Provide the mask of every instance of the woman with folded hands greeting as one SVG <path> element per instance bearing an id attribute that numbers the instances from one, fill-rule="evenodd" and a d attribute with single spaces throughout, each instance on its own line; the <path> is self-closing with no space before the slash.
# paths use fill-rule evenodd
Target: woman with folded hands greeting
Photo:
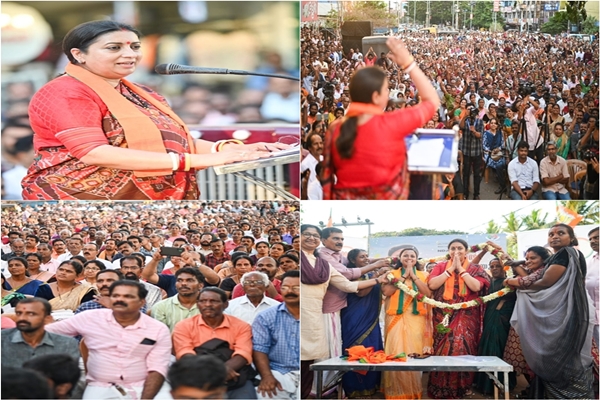
<path id="1" fill-rule="evenodd" d="M 478 298 L 486 293 L 490 285 L 490 278 L 481 266 L 469 262 L 467 255 L 468 245 L 463 239 L 454 239 L 449 243 L 448 248 L 450 257 L 448 261 L 438 263 L 432 270 L 428 281 L 428 285 L 432 292 L 434 300 L 450 304 L 462 303 Z M 433 315 L 433 325 L 436 330 L 434 334 L 434 355 L 443 356 L 477 355 L 478 347 L 481 334 L 482 306 L 476 306 L 456 309 L 434 308 Z M 461 399 L 470 394 L 475 372 L 430 372 L 428 387 L 428 394 L 431 398 L 454 399 Z M 445 327 L 444 318 L 447 317 L 448 323 Z"/>
<path id="2" fill-rule="evenodd" d="M 418 105 L 383 114 L 389 99 L 389 85 L 385 71 L 377 67 L 365 67 L 356 72 L 350 82 L 350 95 L 352 102 L 344 118 L 334 121 L 325 137 L 325 145 L 323 167 L 320 179 L 323 187 L 323 200 L 376 199 L 388 200 L 407 199 L 409 191 L 409 176 L 407 168 L 405 138 L 416 129 L 421 127 L 430 120 L 439 107 L 440 103 L 439 96 L 408 50 L 400 39 L 390 37 L 386 43 L 391 51 L 390 58 L 402 69 L 405 74 L 409 74 L 417 89 L 422 100 Z"/>
<path id="3" fill-rule="evenodd" d="M 271 151 L 287 148 L 287 145 L 260 143 L 245 145 L 236 140 L 213 142 L 192 138 L 187 127 L 168 105 L 164 98 L 149 88 L 129 82 L 124 78 L 134 72 L 142 57 L 140 33 L 132 26 L 112 21 L 91 21 L 77 26 L 67 33 L 62 43 L 63 51 L 70 61 L 64 74 L 46 84 L 33 96 L 29 108 L 30 123 L 34 131 L 35 159 L 22 183 L 25 200 L 164 200 L 199 199 L 199 193 L 195 175 L 197 170 L 213 166 L 268 157 Z"/>

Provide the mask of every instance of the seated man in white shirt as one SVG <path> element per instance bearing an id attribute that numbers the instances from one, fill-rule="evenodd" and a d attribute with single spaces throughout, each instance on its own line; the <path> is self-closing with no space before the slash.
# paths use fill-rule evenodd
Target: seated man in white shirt
<path id="1" fill-rule="evenodd" d="M 266 274 L 261 272 L 253 271 L 244 274 L 241 279 L 242 286 L 246 295 L 230 300 L 228 306 L 224 311 L 224 313 L 238 318 L 251 325 L 258 313 L 271 307 L 281 303 L 266 296 L 265 293 L 268 285 L 272 284 Z"/>
<path id="2" fill-rule="evenodd" d="M 547 156 L 540 161 L 540 171 L 542 187 L 542 197 L 546 200 L 569 200 L 571 199 L 568 191 L 565 185 L 567 185 L 569 180 L 569 173 L 567 163 L 565 159 L 557 155 L 557 148 L 554 141 L 549 141 L 546 146 Z"/>
<path id="3" fill-rule="evenodd" d="M 529 147 L 528 142 L 522 141 L 517 146 L 518 157 L 512 160 L 508 166 L 508 173 L 512 188 L 510 194 L 511 199 L 516 200 L 540 199 L 536 192 L 540 185 L 538 167 L 535 161 L 528 157 Z"/>

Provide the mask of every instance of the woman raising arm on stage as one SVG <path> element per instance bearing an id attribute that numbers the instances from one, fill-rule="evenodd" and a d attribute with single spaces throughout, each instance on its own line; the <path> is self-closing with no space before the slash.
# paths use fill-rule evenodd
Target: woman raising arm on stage
<path id="1" fill-rule="evenodd" d="M 367 67 L 356 72 L 350 83 L 350 95 L 352 102 L 345 117 L 333 123 L 325 138 L 325 144 L 322 180 L 324 199 L 406 199 L 408 195 L 409 180 L 406 159 L 405 137 L 430 120 L 439 107 L 440 99 L 429 79 L 419 68 L 408 50 L 400 39 L 390 37 L 386 43 L 392 53 L 390 57 L 405 73 L 409 74 L 418 91 L 421 101 L 417 106 L 402 109 L 384 114 L 389 98 L 389 87 L 386 72 L 377 67 Z"/>

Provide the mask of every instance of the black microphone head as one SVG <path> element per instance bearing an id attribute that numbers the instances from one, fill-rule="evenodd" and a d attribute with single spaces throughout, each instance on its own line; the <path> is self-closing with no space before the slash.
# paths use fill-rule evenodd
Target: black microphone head
<path id="1" fill-rule="evenodd" d="M 166 75 L 169 74 L 169 68 L 171 64 L 160 64 L 155 67 L 155 72 L 162 75 Z"/>

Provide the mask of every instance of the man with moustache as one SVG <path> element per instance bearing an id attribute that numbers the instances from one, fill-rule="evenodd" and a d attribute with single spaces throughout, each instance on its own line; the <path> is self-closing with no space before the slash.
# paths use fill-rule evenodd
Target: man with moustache
<path id="1" fill-rule="evenodd" d="M 59 238 L 52 240 L 52 245 L 53 251 L 52 258 L 56 260 L 62 255 L 66 252 L 66 244 L 64 240 Z"/>
<path id="2" fill-rule="evenodd" d="M 76 256 L 83 256 L 82 247 L 83 249 L 83 240 L 79 237 L 70 237 L 67 242 L 67 249 L 68 251 L 58 257 L 57 260 L 59 264 L 66 260 L 69 260 Z"/>
<path id="3" fill-rule="evenodd" d="M 196 252 L 197 250 L 201 255 L 202 253 L 205 257 L 212 253 L 211 244 L 211 242 L 215 239 L 216 239 L 213 234 L 209 233 L 203 233 L 200 237 L 200 248 L 196 248 Z"/>
<path id="4" fill-rule="evenodd" d="M 40 266 L 40 270 L 47 271 L 55 273 L 57 269 L 59 264 L 56 260 L 52 259 L 52 249 L 48 243 L 40 243 L 38 246 L 38 252 L 42 258 Z"/>
<path id="5" fill-rule="evenodd" d="M 52 354 L 67 354 L 78 361 L 80 356 L 78 341 L 73 338 L 50 332 L 45 329 L 45 324 L 52 323 L 51 306 L 46 299 L 34 297 L 29 297 L 18 302 L 15 308 L 16 322 L 16 328 L 1 330 L 1 367 L 20 367 L 27 361 L 35 357 Z"/>
<path id="6" fill-rule="evenodd" d="M 110 238 L 105 240 L 104 246 L 104 250 L 99 254 L 98 258 L 106 260 L 110 262 L 111 262 L 116 259 L 115 258 L 118 253 L 117 251 L 116 242 L 114 239 Z"/>
<path id="7" fill-rule="evenodd" d="M 166 291 L 168 297 L 175 296 L 178 292 L 176 286 L 176 279 L 174 275 L 160 274 L 157 273 L 158 264 L 163 260 L 163 257 L 159 250 L 153 254 L 152 260 L 143 268 L 141 277 L 150 283 L 157 286 L 161 289 Z M 184 266 L 196 268 L 203 275 L 203 284 L 206 286 L 217 286 L 220 282 L 219 276 L 210 268 L 200 263 L 193 258 L 193 252 L 183 252 L 180 257 L 172 256 L 171 260 L 181 260 Z"/>
<path id="8" fill-rule="evenodd" d="M 557 155 L 557 147 L 555 141 L 548 141 L 546 145 L 547 156 L 541 160 L 539 168 L 540 173 L 543 199 L 548 200 L 571 200 L 570 195 L 565 185 L 568 185 L 569 177 L 569 172 L 566 160 Z M 562 125 L 556 125 L 557 128 L 562 128 Z"/>
<path id="9" fill-rule="evenodd" d="M 286 272 L 282 277 L 281 288 L 284 300 L 281 304 L 259 313 L 252 324 L 253 350 L 253 357 L 254 363 L 260 375 L 261 381 L 257 389 L 258 398 L 300 399 L 299 387 L 300 369 L 299 360 L 300 356 L 299 343 L 300 299 L 300 274 L 298 270 Z"/>
<path id="10" fill-rule="evenodd" d="M 100 262 L 108 269 L 115 269 L 115 268 L 111 262 L 102 259 L 97 257 L 98 253 L 98 249 L 96 244 L 94 243 L 88 243 L 83 246 L 83 255 L 84 257 L 87 261 L 96 260 Z"/>
<path id="11" fill-rule="evenodd" d="M 142 283 L 126 280 L 113 282 L 110 289 L 111 308 L 84 312 L 67 319 L 46 326 L 46 331 L 72 336 L 82 336 L 89 351 L 87 363 L 87 386 L 83 395 L 83 399 L 102 399 L 130 397 L 130 398 L 151 399 L 158 393 L 164 381 L 170 360 L 171 350 L 171 342 L 168 328 L 163 324 L 142 313 L 141 309 L 145 302 L 147 291 Z"/>
<path id="12" fill-rule="evenodd" d="M 212 251 L 212 253 L 206 256 L 206 265 L 210 268 L 214 270 L 216 266 L 221 264 L 226 261 L 230 260 L 230 256 L 224 251 L 224 241 L 221 239 L 215 239 L 210 242 L 210 246 Z"/>
<path id="13" fill-rule="evenodd" d="M 10 244 L 10 246 L 11 252 L 3 254 L 0 258 L 4 261 L 7 261 L 15 257 L 24 257 L 25 251 L 25 247 L 26 245 L 24 240 L 20 239 L 14 239 Z"/>
<path id="14" fill-rule="evenodd" d="M 99 295 L 92 300 L 83 303 L 75 310 L 74 314 L 78 314 L 84 311 L 96 309 L 110 308 L 109 288 L 113 283 L 124 279 L 122 272 L 118 270 L 106 270 L 98 271 L 96 275 L 96 285 Z M 142 312 L 146 313 L 146 305 L 144 305 L 141 310 Z"/>
<path id="15" fill-rule="evenodd" d="M 170 297 L 155 304 L 147 314 L 168 326 L 169 329 L 172 333 L 176 324 L 185 319 L 199 314 L 199 310 L 196 305 L 199 293 L 204 286 L 204 277 L 199 270 L 191 267 L 185 267 L 178 270 L 174 276 L 176 281 L 175 285 L 178 295 Z"/>
<path id="16" fill-rule="evenodd" d="M 125 280 L 128 280 L 138 282 L 145 286 L 147 293 L 145 297 L 145 302 L 150 309 L 157 303 L 162 300 L 162 294 L 160 288 L 150 283 L 146 282 L 140 280 L 144 267 L 140 258 L 131 255 L 120 258 L 120 269 L 123 274 Z"/>
<path id="17" fill-rule="evenodd" d="M 275 278 L 275 277 L 279 271 L 278 263 L 273 257 L 261 257 L 256 264 L 256 271 L 261 272 L 267 275 L 271 284 L 267 286 L 265 295 L 279 302 L 283 302 L 283 298 L 280 293 L 281 281 Z M 241 283 L 235 286 L 232 292 L 232 299 L 243 296 L 245 295 L 244 288 Z"/>
<path id="18" fill-rule="evenodd" d="M 182 321 L 176 325 L 172 336 L 175 355 L 178 360 L 184 357 L 196 356 L 196 349 L 212 339 L 219 339 L 229 344 L 229 349 L 233 351 L 232 355 L 225 363 L 227 371 L 227 381 L 231 386 L 240 376 L 240 372 L 248 365 L 252 363 L 252 330 L 250 325 L 235 317 L 222 313 L 228 307 L 227 294 L 222 289 L 211 287 L 207 287 L 201 290 L 197 304 L 201 314 Z M 227 392 L 227 399 L 256 399 L 256 392 L 250 380 L 246 380 L 242 386 L 234 389 L 229 388 Z"/>

